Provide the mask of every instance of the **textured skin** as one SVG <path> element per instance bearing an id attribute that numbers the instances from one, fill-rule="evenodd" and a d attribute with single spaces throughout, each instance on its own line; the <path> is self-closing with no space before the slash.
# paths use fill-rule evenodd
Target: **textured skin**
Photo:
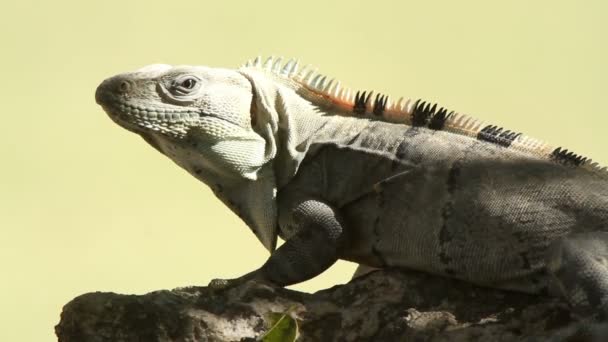
<path id="1" fill-rule="evenodd" d="M 603 317 L 608 313 L 608 184 L 603 173 L 577 166 L 585 161 L 569 156 L 570 163 L 562 163 L 509 146 L 519 136 L 486 126 L 475 136 L 441 130 L 440 122 L 412 117 L 412 126 L 352 115 L 365 110 L 365 104 L 357 99 L 350 115 L 316 100 L 298 84 L 278 74 L 252 68 L 232 70 L 197 67 L 173 67 L 162 65 L 116 76 L 101 83 L 95 97 L 114 121 L 135 133 L 214 190 L 215 194 L 244 220 L 273 255 L 261 268 L 233 281 L 213 281 L 217 287 L 254 279 L 287 286 L 318 275 L 340 258 L 373 267 L 402 267 L 452 277 L 484 286 L 533 293 L 547 292 L 563 296 L 578 314 Z M 385 106 L 380 97 L 373 112 L 380 115 Z M 277 234 L 287 242 L 274 251 Z M 428 126 L 415 126 L 428 121 Z"/>

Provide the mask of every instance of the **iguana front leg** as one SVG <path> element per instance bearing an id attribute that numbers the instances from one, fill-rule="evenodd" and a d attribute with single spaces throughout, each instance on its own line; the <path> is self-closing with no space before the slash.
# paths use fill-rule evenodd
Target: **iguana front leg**
<path id="1" fill-rule="evenodd" d="M 284 224 L 288 225 L 285 230 L 293 232 L 284 244 L 275 250 L 263 266 L 258 269 L 239 278 L 228 280 L 214 280 L 210 283 L 211 287 L 220 287 L 233 286 L 249 280 L 254 280 L 271 283 L 280 286 L 292 285 L 313 278 L 327 269 L 337 261 L 347 238 L 342 219 L 335 209 L 326 203 L 316 200 L 306 200 L 298 203 L 290 210 Z"/>

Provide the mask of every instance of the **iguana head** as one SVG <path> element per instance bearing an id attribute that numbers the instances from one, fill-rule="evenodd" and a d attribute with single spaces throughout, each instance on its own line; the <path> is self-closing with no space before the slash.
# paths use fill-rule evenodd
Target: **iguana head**
<path id="1" fill-rule="evenodd" d="M 204 132 L 221 140 L 237 131 L 247 132 L 251 131 L 250 114 L 252 95 L 252 87 L 245 77 L 232 70 L 185 66 L 174 67 L 160 64 L 148 66 L 133 72 L 123 73 L 107 79 L 98 86 L 96 93 L 96 100 L 116 123 L 133 132 L 146 135 L 165 136 L 169 138 L 182 139 L 201 127 L 210 128 Z"/>
<path id="2" fill-rule="evenodd" d="M 280 59 L 269 58 L 263 66 L 259 58 L 236 70 L 195 66 L 151 65 L 138 70 L 117 75 L 103 81 L 96 90 L 96 100 L 117 124 L 135 133 L 197 178 L 211 187 L 219 198 L 247 222 L 264 245 L 270 250 L 274 249 L 277 234 L 276 205 L 275 201 L 277 189 L 292 177 L 304 156 L 309 137 L 324 120 L 319 113 L 319 107 L 335 107 L 340 110 L 349 109 L 350 92 L 341 94 L 341 98 L 331 97 L 325 79 L 313 72 L 300 71 L 293 60 L 282 66 Z M 332 90 L 336 96 L 337 88 L 333 86 Z"/>
<path id="3" fill-rule="evenodd" d="M 105 80 L 98 86 L 95 97 L 111 119 L 123 127 L 142 136 L 146 141 L 190 173 L 210 186 L 219 197 L 245 220 L 268 249 L 274 248 L 276 240 L 276 230 L 274 200 L 276 188 L 271 162 L 276 150 L 272 129 L 264 129 L 263 122 L 258 122 L 258 130 L 254 130 L 252 120 L 265 121 L 263 111 L 257 111 L 258 117 L 252 118 L 252 109 L 255 105 L 255 91 L 252 81 L 236 70 L 191 66 L 151 65 L 135 71 L 117 75 Z"/>

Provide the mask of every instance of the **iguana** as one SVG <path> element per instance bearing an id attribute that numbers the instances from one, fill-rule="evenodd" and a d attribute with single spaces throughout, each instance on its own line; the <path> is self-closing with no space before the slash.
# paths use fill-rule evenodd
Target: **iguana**
<path id="1" fill-rule="evenodd" d="M 300 69 L 298 61 L 269 57 L 264 63 L 259 57 L 236 69 L 189 66 L 152 65 L 104 80 L 96 90 L 96 100 L 116 123 L 134 133 L 212 189 L 216 196 L 245 221 L 272 255 L 259 269 L 234 280 L 214 283 L 228 285 L 252 279 L 284 286 L 314 278 L 341 258 L 375 268 L 394 267 L 413 269 L 463 280 L 482 286 L 533 293 L 552 293 L 563 297 L 579 315 L 606 318 L 608 310 L 608 171 L 594 162 L 569 151 L 425 102 L 408 100 L 393 101 L 387 96 L 366 91 L 353 91 L 308 67 Z M 276 249 L 277 235 L 286 241 Z"/>

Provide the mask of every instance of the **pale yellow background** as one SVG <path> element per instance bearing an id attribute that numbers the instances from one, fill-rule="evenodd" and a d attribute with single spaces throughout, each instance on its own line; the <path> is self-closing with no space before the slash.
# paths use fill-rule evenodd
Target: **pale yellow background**
<path id="1" fill-rule="evenodd" d="M 341 3 L 326 1 L 98 1 L 2 1 L 0 14 L 0 341 L 52 341 L 62 305 L 77 295 L 91 291 L 138 293 L 190 285 L 205 285 L 212 277 L 235 277 L 259 266 L 268 255 L 247 228 L 212 196 L 210 191 L 138 138 L 112 123 L 94 102 L 94 89 L 104 77 L 151 63 L 194 64 L 234 67 L 257 54 L 295 56 L 354 87 L 429 99 L 452 108 L 566 146 L 606 164 L 608 160 L 606 85 L 608 78 L 608 8 L 605 1 L 465 1 L 423 2 L 349 1 Z M 343 263 L 318 278 L 294 288 L 311 291 L 347 281 L 354 266 Z"/>

